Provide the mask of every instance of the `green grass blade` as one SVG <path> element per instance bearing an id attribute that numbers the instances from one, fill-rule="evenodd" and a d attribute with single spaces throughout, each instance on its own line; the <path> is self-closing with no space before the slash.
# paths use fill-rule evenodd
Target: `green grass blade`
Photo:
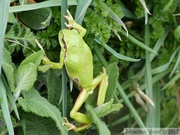
<path id="1" fill-rule="evenodd" d="M 2 80 L 2 76 L 0 76 L 0 87 L 1 85 L 0 90 L 0 99 L 2 100 L 1 104 L 1 108 L 3 113 L 3 115 L 6 125 L 7 126 L 9 135 L 14 135 L 14 132 L 12 122 L 10 117 L 10 113 L 8 105 L 7 95 L 6 94 L 6 90 Z"/>
<path id="2" fill-rule="evenodd" d="M 136 121 L 140 127 L 141 128 L 145 128 L 145 126 L 137 112 L 129 100 L 127 96 L 119 83 L 118 83 L 117 87 L 121 96 L 123 100 L 130 110 Z"/>
<path id="3" fill-rule="evenodd" d="M 108 63 L 102 54 L 98 46 L 95 45 L 94 48 L 95 51 L 97 56 L 98 56 L 99 59 L 105 67 L 108 66 Z"/>
<path id="4" fill-rule="evenodd" d="M 10 3 L 10 1 L 8 0 L 1 0 L 0 3 L 0 19 L 1 17 L 0 26 L 0 73 L 1 75 L 1 70 L 2 58 L 4 43 L 4 37 L 7 24 L 9 11 L 8 11 Z"/>
<path id="5" fill-rule="evenodd" d="M 46 7 L 61 6 L 63 1 L 65 0 L 49 0 L 47 1 L 46 1 L 34 4 L 28 4 L 21 6 L 22 5 L 17 6 L 13 6 L 9 8 L 9 12 L 11 13 L 11 12 L 15 13 L 13 12 L 18 12 L 32 10 Z M 75 0 L 68 0 L 68 5 L 77 5 L 77 1 Z"/>
<path id="6" fill-rule="evenodd" d="M 152 72 L 154 74 L 160 73 L 160 72 L 164 71 L 169 68 L 170 65 L 176 55 L 180 49 L 180 46 L 177 48 L 176 49 L 171 56 L 169 61 L 165 64 L 160 66 L 153 69 Z"/>
<path id="7" fill-rule="evenodd" d="M 138 46 L 153 53 L 156 54 L 158 53 L 146 45 L 135 38 L 129 34 L 127 37 L 127 39 L 128 39 Z M 126 32 L 122 30 L 121 33 L 122 35 L 126 36 Z"/>
<path id="8" fill-rule="evenodd" d="M 171 80 L 161 89 L 164 90 L 170 86 L 174 83 L 176 83 L 174 82 L 180 78 L 180 73 L 176 74 L 172 79 L 171 77 Z"/>
<path id="9" fill-rule="evenodd" d="M 162 37 L 159 39 L 157 41 L 153 48 L 154 51 L 158 52 L 166 38 L 169 32 L 169 29 L 165 29 L 165 31 Z M 150 60 L 152 61 L 157 55 L 153 53 L 151 53 L 150 56 Z"/>
<path id="10" fill-rule="evenodd" d="M 105 50 L 107 50 L 111 53 L 116 57 L 119 59 L 127 61 L 136 62 L 140 60 L 141 59 L 136 59 L 128 57 L 118 53 L 113 49 L 111 47 L 104 43 L 102 43 L 103 46 L 107 49 Z M 100 43 L 100 41 L 99 40 L 95 39 L 95 41 L 100 44 L 102 44 Z"/>
<path id="11" fill-rule="evenodd" d="M 67 115 L 67 76 L 66 72 L 65 67 L 63 67 L 62 72 L 62 114 L 65 118 Z M 64 29 L 66 27 L 65 23 L 67 20 L 62 16 L 65 15 L 67 14 L 68 4 L 68 0 L 64 0 L 62 1 L 61 12 L 61 29 Z"/>
<path id="12" fill-rule="evenodd" d="M 154 119 L 153 122 L 153 126 L 157 128 L 161 127 L 160 126 L 160 121 L 161 115 L 160 117 L 161 113 L 160 115 L 161 105 L 161 97 L 160 99 L 161 96 L 160 91 L 159 82 L 158 82 L 154 84 L 153 87 L 153 100 L 155 105 L 153 119 Z"/>
<path id="13" fill-rule="evenodd" d="M 153 94 L 152 90 L 153 92 L 152 85 L 153 87 L 152 76 L 151 65 L 150 56 L 150 52 L 146 50 L 146 56 L 145 71 L 145 85 L 146 95 L 151 99 L 153 99 Z M 153 115 L 154 111 L 154 108 L 151 108 L 153 107 L 149 105 L 151 104 L 147 104 L 148 109 L 146 119 L 146 127 L 150 127 L 149 128 L 153 127 L 152 122 L 153 124 L 153 120 L 152 118 L 154 114 Z M 149 27 L 148 23 L 145 27 L 145 43 L 148 47 L 150 43 L 149 39 L 150 39 L 149 31 Z"/>
<path id="14" fill-rule="evenodd" d="M 2 73 L 2 77 L 3 83 L 6 89 L 6 93 L 9 99 L 9 103 L 10 102 L 15 113 L 17 118 L 20 119 L 19 115 L 15 101 L 13 96 L 8 86 L 7 82 L 5 82 L 5 79 Z"/>
<path id="15" fill-rule="evenodd" d="M 81 25 L 85 15 L 87 9 L 92 1 L 93 0 L 78 0 L 77 9 L 76 8 L 75 18 L 75 22 Z"/>
<path id="16" fill-rule="evenodd" d="M 178 67 L 178 66 L 180 62 L 180 50 L 178 54 L 178 59 L 177 59 L 174 67 L 170 75 L 170 78 L 172 76 Z"/>

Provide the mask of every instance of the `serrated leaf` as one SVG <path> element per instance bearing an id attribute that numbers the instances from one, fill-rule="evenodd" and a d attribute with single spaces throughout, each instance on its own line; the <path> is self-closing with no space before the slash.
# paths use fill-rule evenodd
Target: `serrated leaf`
<path id="1" fill-rule="evenodd" d="M 55 71 L 51 70 L 48 72 L 47 82 L 48 94 L 48 101 L 54 105 L 58 106 L 61 95 L 62 86 L 61 79 L 58 77 L 57 76 L 54 72 Z"/>
<path id="2" fill-rule="evenodd" d="M 19 97 L 20 93 L 22 90 L 26 90 L 26 91 L 30 89 L 31 89 L 31 88 L 36 80 L 37 74 L 37 68 L 33 63 L 29 63 L 25 65 L 19 67 L 17 71 L 15 76 L 16 86 L 17 86 L 14 92 L 14 96 L 16 100 Z"/>
<path id="3" fill-rule="evenodd" d="M 22 110 L 28 111 L 26 112 L 31 112 L 42 117 L 47 117 L 51 118 L 55 121 L 56 125 L 61 132 L 62 135 L 68 134 L 67 133 L 67 128 L 64 126 L 62 126 L 62 122 L 65 120 L 61 117 L 61 114 L 59 110 L 54 106 L 47 101 L 44 97 L 40 96 L 40 95 L 33 87 L 32 89 L 28 91 L 23 91 L 24 99 L 20 97 L 18 100 L 19 105 L 24 109 Z"/>
<path id="4" fill-rule="evenodd" d="M 86 104 L 86 108 L 90 115 L 93 122 L 93 124 L 94 122 L 97 127 L 99 134 L 100 135 L 111 135 L 111 134 L 105 123 L 100 119 L 99 118 L 94 111 L 94 110 L 90 105 Z"/>
<path id="5" fill-rule="evenodd" d="M 21 118 L 23 121 L 21 123 L 25 135 L 60 135 L 60 133 L 57 127 L 56 126 L 55 122 L 50 118 L 41 117 L 37 115 L 32 113 L 28 113 L 23 111 L 21 111 Z"/>
<path id="6" fill-rule="evenodd" d="M 39 51 L 32 54 L 22 61 L 19 67 L 20 69 L 20 67 L 29 63 L 33 63 L 35 66 L 39 66 L 40 63 L 44 55 L 44 51 L 42 50 Z"/>
<path id="7" fill-rule="evenodd" d="M 31 46 L 36 47 L 35 38 L 34 34 L 31 32 L 29 28 L 28 27 L 25 31 L 24 27 L 22 27 L 19 23 L 17 24 L 13 24 L 10 28 L 8 27 L 6 32 L 5 39 L 7 45 L 7 49 L 13 52 L 15 49 L 16 51 L 20 50 L 20 45 L 24 47 L 23 49 L 27 49 L 28 46 Z"/>
<path id="8" fill-rule="evenodd" d="M 117 63 L 113 63 L 109 65 L 108 66 L 106 69 L 106 70 L 108 77 L 108 87 L 105 100 L 107 102 L 111 100 L 112 99 L 116 89 L 118 80 L 119 72 L 117 65 Z"/>

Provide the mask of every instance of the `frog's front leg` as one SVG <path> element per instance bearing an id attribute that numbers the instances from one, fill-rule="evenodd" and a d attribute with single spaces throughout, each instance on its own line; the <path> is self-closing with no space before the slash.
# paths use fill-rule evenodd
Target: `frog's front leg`
<path id="1" fill-rule="evenodd" d="M 68 16 L 64 16 L 68 21 L 68 25 L 66 22 L 65 24 L 68 28 L 72 29 L 72 28 L 77 30 L 78 32 L 81 36 L 82 38 L 86 33 L 86 29 L 85 29 L 80 25 L 75 22 L 72 16 L 68 10 L 67 9 Z"/>
<path id="2" fill-rule="evenodd" d="M 70 113 L 70 117 L 74 119 L 76 121 L 82 124 L 78 127 L 72 124 L 67 121 L 63 124 L 67 126 L 68 126 L 69 130 L 73 129 L 73 130 L 77 132 L 87 128 L 88 126 L 92 124 L 92 120 L 89 117 L 82 113 L 78 112 L 83 103 L 85 102 L 89 95 L 90 94 L 92 94 L 93 90 L 99 85 L 98 97 L 97 101 L 97 105 L 100 105 L 104 103 L 105 97 L 106 92 L 108 84 L 108 77 L 106 73 L 105 68 L 103 68 L 103 73 L 102 73 L 94 79 L 93 80 L 93 87 L 91 91 L 88 91 L 84 89 L 81 90 L 79 95 L 73 107 L 73 108 Z"/>
<path id="3" fill-rule="evenodd" d="M 49 60 L 46 56 L 43 57 L 42 62 L 46 65 L 50 65 L 50 68 L 55 69 L 62 69 L 63 65 L 64 65 L 64 61 L 65 51 L 63 50 L 61 50 L 60 57 L 60 62 L 58 63 L 53 62 Z M 63 49 L 63 48 L 62 47 L 62 49 Z"/>

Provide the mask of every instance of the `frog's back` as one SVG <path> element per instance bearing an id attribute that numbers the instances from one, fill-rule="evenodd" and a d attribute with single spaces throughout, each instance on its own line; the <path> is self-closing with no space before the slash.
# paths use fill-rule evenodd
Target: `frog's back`
<path id="1" fill-rule="evenodd" d="M 66 34 L 70 34 L 68 36 L 72 37 L 72 40 L 67 40 L 69 39 L 64 38 L 66 44 L 67 50 L 65 58 L 65 64 L 67 72 L 70 78 L 80 85 L 84 88 L 90 89 L 92 88 L 93 74 L 93 64 L 92 55 L 91 51 L 89 47 L 84 41 L 80 35 L 74 31 L 75 32 L 69 30 Z M 67 35 L 63 36 L 66 37 L 67 37 Z"/>

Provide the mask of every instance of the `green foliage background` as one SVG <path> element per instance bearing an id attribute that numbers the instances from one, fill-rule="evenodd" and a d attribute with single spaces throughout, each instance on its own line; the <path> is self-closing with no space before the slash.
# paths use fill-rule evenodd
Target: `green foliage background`
<path id="1" fill-rule="evenodd" d="M 0 37 L 2 42 L 0 46 L 0 63 L 2 67 L 0 81 L 0 101 L 1 105 L 0 112 L 0 134 L 3 135 L 7 134 L 14 135 L 15 131 L 17 135 L 72 134 L 112 134 L 116 135 L 122 132 L 124 128 L 132 128 L 137 127 L 146 128 L 150 127 L 159 128 L 178 128 L 180 124 L 180 88 L 179 81 L 180 75 L 179 71 L 180 53 L 180 0 L 152 0 L 148 1 L 138 0 L 78 0 L 60 1 L 56 0 L 46 1 L 41 0 L 34 4 L 26 2 L 23 4 L 21 0 L 14 2 L 13 0 L 9 2 L 2 0 L 0 3 L 0 18 L 3 18 L 0 27 L 1 33 Z M 93 123 L 88 129 L 78 133 L 72 131 L 68 131 L 66 127 L 61 125 L 64 121 L 63 117 L 67 117 L 71 122 L 75 122 L 68 116 L 79 93 L 77 86 L 73 84 L 73 89 L 71 92 L 71 82 L 66 74 L 63 70 L 53 70 L 51 69 L 44 73 L 37 70 L 42 65 L 41 61 L 44 55 L 53 61 L 58 62 L 61 49 L 58 40 L 58 33 L 64 26 L 63 15 L 66 11 L 66 5 L 77 23 L 81 24 L 87 31 L 84 40 L 90 47 L 93 55 L 94 73 L 96 77 L 102 70 L 103 65 L 106 68 L 109 79 L 109 84 L 106 98 L 104 106 L 96 107 L 97 90 L 88 98 L 85 104 L 80 111 L 91 117 Z M 39 24 L 40 29 L 33 29 L 26 24 L 23 24 L 18 17 L 18 13 L 22 14 L 31 10 L 39 9 L 36 16 L 38 21 L 42 19 L 44 7 L 50 11 L 48 15 L 46 11 L 47 20 L 42 20 L 43 23 Z M 32 25 L 38 25 L 29 15 L 26 19 Z M 41 25 L 46 26 L 43 30 Z M 151 106 L 153 101 L 155 107 Z M 1 8 L 10 6 L 10 8 Z M 9 14 L 2 14 L 7 12 Z M 42 47 L 41 49 L 38 44 Z"/>

